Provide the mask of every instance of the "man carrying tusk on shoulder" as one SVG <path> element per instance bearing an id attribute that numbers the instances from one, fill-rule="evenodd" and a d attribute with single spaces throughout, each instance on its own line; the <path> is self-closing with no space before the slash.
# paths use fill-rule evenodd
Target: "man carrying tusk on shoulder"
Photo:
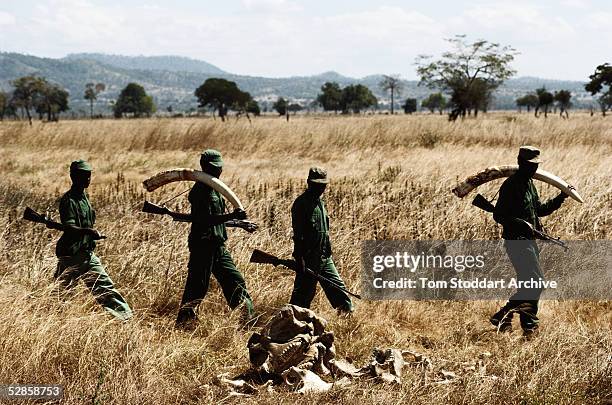
<path id="1" fill-rule="evenodd" d="M 237 269 L 229 252 L 224 245 L 227 238 L 226 227 L 224 223 L 230 220 L 242 220 L 248 218 L 245 211 L 237 209 L 230 213 L 225 213 L 225 201 L 219 192 L 201 182 L 196 182 L 189 193 L 188 199 L 191 205 L 191 213 L 183 216 L 192 223 L 188 241 L 190 254 L 187 279 L 176 322 L 178 328 L 192 329 L 197 319 L 196 310 L 208 291 L 211 273 L 220 285 L 228 305 L 233 309 L 244 303 L 245 318 L 251 319 L 254 314 L 252 299 L 247 291 L 245 280 L 242 275 Z M 223 164 L 221 153 L 212 149 L 207 149 L 201 155 L 200 164 L 204 172 L 214 177 L 219 178 L 222 172 Z"/>
<path id="2" fill-rule="evenodd" d="M 519 168 L 517 172 L 505 180 L 500 189 L 499 196 L 494 212 L 494 219 L 503 226 L 502 236 L 505 241 L 504 246 L 517 275 L 517 280 L 524 281 L 544 279 L 539 260 L 539 249 L 535 240 L 534 229 L 542 232 L 542 225 L 539 218 L 549 215 L 558 209 L 568 196 L 562 192 L 554 198 L 544 203 L 540 201 L 537 191 L 533 183 L 532 178 L 536 172 L 540 162 L 540 150 L 531 146 L 523 146 L 519 148 L 518 162 Z M 521 326 L 525 337 L 530 338 L 537 332 L 539 321 L 537 315 L 539 298 L 543 289 L 531 288 L 533 289 L 519 289 L 498 312 L 490 318 L 490 322 L 502 332 L 511 332 L 512 328 L 511 323 L 514 312 L 519 313 Z"/>

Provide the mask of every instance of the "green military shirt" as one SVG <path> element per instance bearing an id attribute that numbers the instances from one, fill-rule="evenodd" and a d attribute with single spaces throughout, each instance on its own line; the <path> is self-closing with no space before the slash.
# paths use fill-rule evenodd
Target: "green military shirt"
<path id="1" fill-rule="evenodd" d="M 494 219 L 499 223 L 503 225 L 503 233 L 502 235 L 504 239 L 514 239 L 527 237 L 531 238 L 533 237 L 526 232 L 525 227 L 512 219 L 517 218 L 525 220 L 538 230 L 543 230 L 539 217 L 546 216 L 558 209 L 563 201 L 562 199 L 557 197 L 550 200 L 543 204 L 541 203 L 536 189 L 531 178 L 529 178 L 517 172 L 505 180 L 500 189 L 498 201 L 495 208 L 494 215 Z"/>
<path id="2" fill-rule="evenodd" d="M 294 246 L 294 257 L 330 257 L 332 253 L 329 235 L 329 218 L 322 199 L 309 191 L 307 190 L 295 200 L 291 209 Z"/>
<path id="3" fill-rule="evenodd" d="M 222 244 L 227 240 L 226 225 L 222 224 L 211 226 L 205 224 L 206 218 L 211 215 L 220 215 L 225 213 L 225 202 L 220 193 L 208 186 L 197 181 L 189 193 L 188 199 L 191 205 L 192 224 L 189 236 L 189 245 L 192 246 L 202 241 L 211 241 L 217 243 Z"/>
<path id="4" fill-rule="evenodd" d="M 77 191 L 72 188 L 61 197 L 59 205 L 59 210 L 61 223 L 67 225 L 72 225 L 84 228 L 93 228 L 96 217 L 95 212 L 90 203 L 86 192 Z M 65 256 L 72 256 L 79 252 L 93 252 L 96 244 L 91 235 L 79 235 L 69 232 L 64 232 L 58 241 L 56 247 L 56 254 L 58 257 Z"/>

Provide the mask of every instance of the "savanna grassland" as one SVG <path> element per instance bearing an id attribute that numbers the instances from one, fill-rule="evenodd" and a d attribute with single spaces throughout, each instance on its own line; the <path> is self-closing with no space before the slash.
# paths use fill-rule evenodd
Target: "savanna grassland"
<path id="1" fill-rule="evenodd" d="M 226 164 L 222 178 L 237 194 L 260 229 L 256 234 L 230 229 L 229 249 L 244 276 L 263 322 L 290 298 L 292 272 L 247 263 L 253 247 L 287 257 L 292 252 L 289 206 L 304 187 L 308 168 L 314 164 L 326 167 L 332 179 L 325 198 L 330 215 L 335 261 L 350 289 L 360 291 L 360 241 L 368 239 L 497 239 L 501 231 L 490 216 L 449 192 L 459 179 L 495 164 L 514 164 L 519 145 L 532 144 L 543 149 L 544 168 L 571 182 L 585 198 L 584 205 L 568 199 L 560 210 L 543 220 L 550 233 L 563 238 L 581 240 L 609 239 L 612 235 L 612 119 L 577 114 L 564 121 L 555 115 L 543 120 L 526 114 L 491 113 L 451 124 L 443 116 L 299 117 L 290 121 L 268 118 L 222 122 L 209 119 L 173 119 L 74 121 L 44 124 L 0 122 L 0 383 L 54 383 L 64 385 L 66 404 L 157 404 L 227 402 L 296 403 L 331 402 L 338 404 L 375 403 L 604 403 L 612 400 L 612 302 L 544 301 L 541 306 L 542 329 L 537 339 L 526 342 L 517 330 L 511 335 L 498 335 L 487 320 L 502 302 L 468 302 L 358 301 L 352 318 L 338 318 L 320 290 L 312 308 L 328 320 L 335 334 L 337 355 L 364 362 L 374 346 L 410 349 L 429 355 L 434 365 L 432 372 L 406 366 L 401 387 L 362 383 L 316 395 L 262 392 L 250 398 L 227 398 L 227 392 L 215 385 L 214 376 L 226 372 L 237 374 L 248 367 L 246 343 L 252 331 L 241 329 L 239 312 L 228 309 L 215 281 L 200 310 L 200 324 L 194 332 L 176 331 L 173 326 L 186 275 L 188 225 L 139 212 L 145 198 L 160 203 L 190 186 L 182 182 L 147 194 L 140 182 L 163 169 L 197 166 L 201 150 L 211 147 L 222 150 Z M 88 159 L 95 168 L 89 193 L 98 216 L 97 227 L 109 237 L 96 249 L 111 276 L 136 313 L 127 324 L 115 321 L 98 306 L 83 285 L 68 299 L 59 295 L 51 277 L 55 268 L 54 246 L 59 233 L 20 219 L 25 206 L 57 215 L 57 199 L 69 186 L 68 165 L 74 158 Z M 435 374 L 440 368 L 456 372 L 460 377 L 448 384 L 435 384 Z M 463 372 L 463 363 L 476 361 L 486 351 L 484 373 Z M 185 196 L 168 203 L 172 209 L 189 210 Z M 501 182 L 493 182 L 479 191 L 491 198 Z M 539 182 L 540 196 L 553 197 L 557 191 Z"/>

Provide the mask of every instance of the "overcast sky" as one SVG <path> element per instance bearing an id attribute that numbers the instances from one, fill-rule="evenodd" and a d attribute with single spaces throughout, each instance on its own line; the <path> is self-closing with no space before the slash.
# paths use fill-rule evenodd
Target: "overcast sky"
<path id="1" fill-rule="evenodd" d="M 420 54 L 438 54 L 448 48 L 443 39 L 458 34 L 467 34 L 469 39 L 484 39 L 515 47 L 520 53 L 513 65 L 519 76 L 531 75 L 547 78 L 585 80 L 598 64 L 612 61 L 612 0 L 470 1 L 432 0 L 407 1 L 391 0 L 383 1 L 361 0 L 343 1 L 321 0 L 243 0 L 209 1 L 201 0 L 143 1 L 121 0 L 0 0 L 0 50 L 58 58 L 74 52 L 98 52 L 131 55 L 180 55 L 204 60 L 232 73 L 269 76 L 309 75 L 331 70 L 354 77 L 378 73 L 397 73 L 408 79 L 415 79 L 414 58 Z"/>

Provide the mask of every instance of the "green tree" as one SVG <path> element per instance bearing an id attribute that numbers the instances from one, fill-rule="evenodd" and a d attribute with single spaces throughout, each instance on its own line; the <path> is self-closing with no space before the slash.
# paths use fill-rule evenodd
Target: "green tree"
<path id="1" fill-rule="evenodd" d="M 450 93 L 453 109 L 450 118 L 454 119 L 458 116 L 465 116 L 468 111 L 473 109 L 475 114 L 487 104 L 493 91 L 514 74 L 514 70 L 509 67 L 517 53 L 513 48 L 482 40 L 478 40 L 472 43 L 466 43 L 464 35 L 457 35 L 456 37 L 448 40 L 451 44 L 453 49 L 442 54 L 440 59 L 432 61 L 430 56 L 422 55 L 416 59 L 417 72 L 420 77 L 420 84 L 424 84 L 431 88 L 436 88 Z"/>
<path id="2" fill-rule="evenodd" d="M 598 100 L 603 116 L 605 116 L 608 109 L 612 108 L 612 102 L 608 102 L 612 99 L 612 66 L 607 63 L 597 66 L 593 74 L 589 76 L 590 81 L 585 86 L 585 90 L 591 93 L 593 96 L 600 92 L 601 94 Z"/>
<path id="3" fill-rule="evenodd" d="M 40 95 L 43 89 L 46 84 L 46 80 L 44 78 L 33 76 L 25 76 L 15 80 L 10 83 L 14 86 L 13 97 L 13 105 L 23 109 L 27 116 L 30 125 L 32 125 L 32 121 L 31 110 L 34 106 L 35 99 Z"/>
<path id="4" fill-rule="evenodd" d="M 325 111 L 333 111 L 336 113 L 341 108 L 342 96 L 342 91 L 338 83 L 332 82 L 326 82 L 321 88 L 321 93 L 318 94 L 317 99 L 318 103 L 322 106 Z"/>
<path id="5" fill-rule="evenodd" d="M 555 92 L 554 96 L 554 100 L 555 100 L 560 110 L 560 116 L 565 118 L 569 118 L 568 110 L 571 106 L 571 92 L 567 90 L 561 90 Z M 563 116 L 565 112 L 565 117 Z"/>
<path id="6" fill-rule="evenodd" d="M 298 112 L 302 110 L 303 110 L 303 108 L 300 104 L 296 103 L 292 103 L 287 106 L 287 110 L 295 115 Z"/>
<path id="7" fill-rule="evenodd" d="M 369 88 L 360 84 L 356 85 L 350 85 L 345 87 L 342 91 L 341 109 L 345 114 L 351 111 L 354 113 L 358 113 L 362 110 L 377 105 L 377 100 Z"/>
<path id="8" fill-rule="evenodd" d="M 258 116 L 261 114 L 261 110 L 259 105 L 257 101 L 251 99 L 247 104 L 246 108 L 246 112 L 249 113 L 256 115 L 254 116 Z"/>
<path id="9" fill-rule="evenodd" d="M 124 116 L 124 114 L 133 114 L 134 117 L 149 116 L 155 112 L 155 106 L 152 97 L 146 94 L 145 89 L 140 85 L 136 83 L 129 83 L 121 92 L 113 107 L 115 117 L 120 118 Z"/>
<path id="10" fill-rule="evenodd" d="M 545 118 L 547 118 L 547 114 L 549 110 L 549 107 L 554 103 L 554 98 L 553 94 L 549 92 L 543 87 L 536 90 L 536 94 L 538 98 L 538 103 L 535 109 L 535 116 L 539 118 L 539 111 L 543 108 Z"/>
<path id="11" fill-rule="evenodd" d="M 612 109 L 612 94 L 611 92 L 607 92 L 603 94 L 597 99 L 597 101 L 604 117 L 606 116 L 606 111 Z"/>
<path id="12" fill-rule="evenodd" d="M 216 110 L 221 118 L 224 122 L 228 109 L 231 108 L 241 111 L 245 109 L 247 105 L 252 99 L 249 93 L 241 91 L 235 82 L 220 78 L 209 78 L 200 86 L 196 89 L 194 93 L 198 100 L 200 107 L 211 107 L 213 111 L 213 117 Z"/>
<path id="13" fill-rule="evenodd" d="M 9 107 L 9 102 L 10 98 L 9 98 L 8 94 L 1 90 L 0 91 L 0 121 L 3 121 L 4 117 L 6 114 Z"/>
<path id="14" fill-rule="evenodd" d="M 106 88 L 105 83 L 96 83 L 98 84 L 91 83 L 87 83 L 85 89 L 84 95 L 84 99 L 88 100 L 90 103 L 90 118 L 94 119 L 93 118 L 93 105 L 96 100 L 99 93 L 103 92 Z"/>
<path id="15" fill-rule="evenodd" d="M 519 112 L 521 111 L 521 107 L 525 107 L 527 108 L 527 112 L 529 113 L 531 108 L 533 108 L 537 107 L 538 103 L 538 97 L 536 94 L 530 93 L 516 99 L 516 104 L 519 108 Z"/>
<path id="16" fill-rule="evenodd" d="M 276 110 L 279 115 L 282 116 L 287 114 L 288 102 L 283 97 L 279 97 L 272 107 L 275 111 Z"/>
<path id="17" fill-rule="evenodd" d="M 47 121 L 49 122 L 58 120 L 58 114 L 69 109 L 68 103 L 69 93 L 64 89 L 57 85 L 49 83 L 45 81 L 36 95 L 34 99 L 34 106 L 36 111 L 39 115 L 41 120 L 44 115 L 47 114 Z"/>
<path id="18" fill-rule="evenodd" d="M 406 115 L 407 114 L 412 114 L 412 113 L 417 111 L 417 99 L 415 98 L 407 98 L 404 103 L 402 107 Z"/>
<path id="19" fill-rule="evenodd" d="M 389 92 L 391 97 L 391 114 L 394 115 L 394 96 L 397 95 L 399 96 L 403 87 L 403 85 L 399 76 L 400 75 L 383 75 L 383 78 L 379 84 L 380 88 L 384 91 Z"/>
<path id="20" fill-rule="evenodd" d="M 447 105 L 447 101 L 445 97 L 444 97 L 442 93 L 438 92 L 439 93 L 433 93 L 423 100 L 422 100 L 421 104 L 422 108 L 426 108 L 433 114 L 437 109 L 441 115 L 443 111 Z"/>

